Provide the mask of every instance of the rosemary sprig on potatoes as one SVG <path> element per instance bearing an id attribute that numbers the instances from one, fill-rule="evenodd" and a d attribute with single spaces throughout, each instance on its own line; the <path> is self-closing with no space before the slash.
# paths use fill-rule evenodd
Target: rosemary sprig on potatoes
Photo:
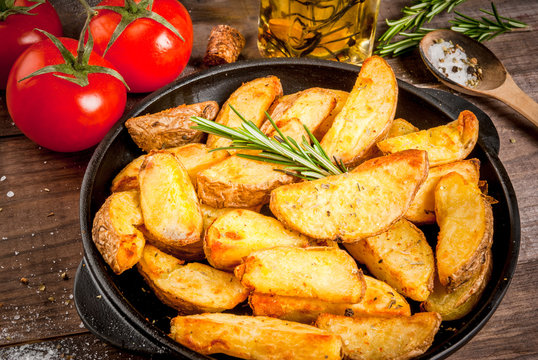
<path id="1" fill-rule="evenodd" d="M 284 135 L 269 114 L 265 113 L 272 126 L 278 134 L 272 138 L 263 133 L 253 122 L 246 119 L 230 104 L 231 109 L 242 119 L 241 128 L 232 128 L 197 116 L 190 119 L 199 125 L 191 128 L 232 140 L 231 146 L 221 147 L 211 150 L 259 150 L 258 154 L 237 153 L 237 156 L 249 159 L 283 165 L 284 169 L 274 169 L 278 171 L 307 180 L 319 179 L 327 176 L 340 174 L 347 172 L 347 168 L 342 162 L 334 159 L 334 164 L 307 126 L 303 125 L 312 145 L 304 135 L 300 144 L 292 138 Z"/>

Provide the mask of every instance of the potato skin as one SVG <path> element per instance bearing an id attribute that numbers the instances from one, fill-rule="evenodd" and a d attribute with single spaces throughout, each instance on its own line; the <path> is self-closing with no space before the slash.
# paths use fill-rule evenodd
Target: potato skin
<path id="1" fill-rule="evenodd" d="M 434 311 L 439 313 L 444 321 L 458 320 L 471 312 L 478 302 L 489 280 L 492 270 L 492 253 L 489 249 L 484 256 L 480 269 L 473 277 L 452 292 L 450 292 L 436 279 L 433 292 L 430 295 L 427 300 L 421 303 L 421 308 L 425 311 Z"/>
<path id="2" fill-rule="evenodd" d="M 423 301 L 427 299 L 433 288 L 435 265 L 434 254 L 422 231 L 405 219 L 401 219 L 388 230 L 380 235 L 363 239 L 354 243 L 345 244 L 347 251 L 359 262 L 366 265 L 369 271 L 379 279 L 385 281 L 403 295 L 417 301 Z"/>
<path id="3" fill-rule="evenodd" d="M 465 159 L 473 149 L 478 139 L 479 123 L 475 115 L 471 111 L 465 110 L 459 114 L 458 119 L 444 125 L 400 136 L 389 138 L 382 141 L 378 142 L 377 147 L 385 154 L 393 153 L 408 149 L 418 149 L 427 151 L 431 168 L 432 167 L 456 161 Z"/>
<path id="4" fill-rule="evenodd" d="M 342 342 L 338 336 L 312 326 L 261 316 L 255 317 L 221 313 L 219 314 L 208 314 L 174 317 L 171 322 L 171 336 L 174 340 L 191 349 L 205 355 L 217 353 L 222 353 L 244 359 L 264 359 L 269 360 L 292 359 L 300 360 L 321 359 L 334 360 L 341 359 Z"/>
<path id="5" fill-rule="evenodd" d="M 326 247 L 297 248 L 291 247 L 275 247 L 268 249 L 256 251 L 244 258 L 243 263 L 234 269 L 234 273 L 244 286 L 257 292 L 276 295 L 317 298 L 325 301 L 339 303 L 357 303 L 363 298 L 366 287 L 362 272 L 357 266 L 352 257 L 344 251 L 336 248 Z"/>
<path id="6" fill-rule="evenodd" d="M 111 268 L 118 275 L 131 268 L 136 264 L 142 255 L 142 251 L 145 244 L 145 237 L 137 227 L 143 225 L 143 220 L 140 205 L 138 191 L 128 191 L 115 193 L 109 196 L 95 215 L 92 228 L 92 238 L 94 243 L 106 262 Z"/>
<path id="7" fill-rule="evenodd" d="M 183 261 L 161 251 L 157 248 L 148 244 L 144 249 L 142 257 L 136 266 L 140 273 L 159 299 L 165 304 L 178 310 L 180 314 L 192 314 L 204 312 L 220 312 L 228 309 L 232 309 L 247 298 L 248 292 L 233 275 L 221 271 L 204 264 L 194 263 L 183 265 Z"/>
<path id="8" fill-rule="evenodd" d="M 141 167 L 139 176 L 140 188 L 140 202 L 144 221 L 144 225 L 148 235 L 148 240 L 162 249 L 173 253 L 174 249 L 200 241 L 203 228 L 203 221 L 197 197 L 186 170 L 176 157 L 167 151 L 158 151 L 148 154 Z"/>
<path id="9" fill-rule="evenodd" d="M 313 298 L 306 298 L 263 294 L 254 292 L 249 297 L 249 304 L 255 316 L 267 316 L 309 324 L 314 323 L 318 316 L 323 313 L 354 317 L 366 315 L 378 316 L 411 315 L 410 307 L 404 297 L 400 295 L 391 287 L 387 284 L 370 276 L 365 276 L 366 290 L 363 298 L 360 302 L 352 304 L 340 303 L 332 303 Z"/>
<path id="10" fill-rule="evenodd" d="M 457 172 L 465 178 L 469 182 L 478 184 L 480 163 L 479 159 L 471 159 L 458 161 L 430 168 L 428 175 L 425 181 L 419 189 L 409 208 L 404 215 L 406 219 L 414 223 L 419 224 L 435 223 L 435 198 L 434 193 L 435 187 L 441 177 L 451 172 Z"/>
<path id="11" fill-rule="evenodd" d="M 441 316 L 434 312 L 421 312 L 412 316 L 380 317 L 367 316 L 354 318 L 329 314 L 321 314 L 316 321 L 316 326 L 320 328 L 341 336 L 343 342 L 344 358 L 352 360 L 407 360 L 423 354 L 431 345 L 441 323 Z"/>
<path id="12" fill-rule="evenodd" d="M 255 251 L 276 246 L 288 246 L 307 247 L 311 241 L 306 236 L 287 229 L 276 219 L 249 210 L 237 209 L 228 212 L 217 218 L 207 230 L 204 237 L 204 250 L 208 261 L 213 267 L 226 271 L 233 272 L 234 268 L 241 263 L 242 258 Z"/>
<path id="13" fill-rule="evenodd" d="M 125 123 L 126 127 L 134 142 L 143 150 L 148 152 L 154 149 L 161 149 L 180 146 L 192 142 L 202 142 L 206 133 L 190 128 L 196 124 L 189 119 L 193 116 L 198 116 L 203 117 L 209 120 L 213 120 L 217 115 L 219 108 L 218 104 L 213 101 L 207 101 L 199 103 L 187 105 L 182 105 L 159 112 L 128 119 Z"/>
<path id="14" fill-rule="evenodd" d="M 218 114 L 215 122 L 234 128 L 240 126 L 242 121 L 229 106 L 231 105 L 246 119 L 252 121 L 255 125 L 259 127 L 265 119 L 265 113 L 276 98 L 282 96 L 283 90 L 279 79 L 274 76 L 269 76 L 258 78 L 245 83 L 233 92 L 224 104 Z M 230 140 L 209 134 L 206 145 L 210 148 L 226 147 L 232 142 Z"/>
<path id="15" fill-rule="evenodd" d="M 395 76 L 391 68 L 385 60 L 378 56 L 372 56 L 364 61 L 355 84 L 342 109 L 337 115 L 331 127 L 321 141 L 321 145 L 331 159 L 335 157 L 343 161 L 346 165 L 353 167 L 368 158 L 375 148 L 376 142 L 385 138 L 392 124 L 396 108 L 398 93 L 398 88 Z"/>
<path id="16" fill-rule="evenodd" d="M 479 189 L 477 184 L 469 183 L 458 172 L 452 172 L 440 178 L 435 190 L 435 207 L 437 218 L 437 222 L 440 228 L 436 250 L 437 269 L 440 283 L 452 291 L 472 277 L 475 272 L 479 270 L 482 258 L 487 250 L 491 248 L 493 235 L 493 218 L 491 206 Z"/>
<path id="17" fill-rule="evenodd" d="M 417 150 L 409 150 L 403 152 L 369 160 L 360 165 L 351 172 L 317 180 L 281 186 L 271 192 L 270 207 L 273 214 L 286 226 L 313 238 L 355 242 L 362 238 L 380 234 L 401 218 L 408 208 L 418 189 L 427 176 L 428 166 L 426 152 Z"/>

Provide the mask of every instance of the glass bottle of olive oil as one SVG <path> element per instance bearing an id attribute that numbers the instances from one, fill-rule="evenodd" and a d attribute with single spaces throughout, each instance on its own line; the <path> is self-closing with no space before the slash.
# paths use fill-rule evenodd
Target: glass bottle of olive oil
<path id="1" fill-rule="evenodd" d="M 262 55 L 266 57 L 310 57 L 356 63 L 360 63 L 372 54 L 376 23 L 380 0 L 260 0 L 260 12 L 258 28 L 258 47 Z"/>

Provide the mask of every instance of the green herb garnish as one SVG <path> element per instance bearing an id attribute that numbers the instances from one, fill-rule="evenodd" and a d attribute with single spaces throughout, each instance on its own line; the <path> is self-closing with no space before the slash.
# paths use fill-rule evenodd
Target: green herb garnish
<path id="1" fill-rule="evenodd" d="M 191 128 L 232 140 L 230 146 L 213 149 L 210 151 L 223 150 L 255 150 L 262 151 L 257 154 L 236 153 L 237 156 L 249 159 L 283 165 L 284 169 L 277 168 L 273 170 L 308 180 L 312 180 L 348 172 L 346 167 L 341 160 L 333 163 L 320 144 L 307 127 L 303 125 L 312 143 L 312 146 L 304 136 L 300 145 L 289 136 L 285 136 L 266 111 L 265 115 L 279 135 L 272 138 L 268 137 L 251 121 L 244 118 L 234 107 L 230 105 L 231 109 L 242 119 L 241 128 L 232 128 L 201 117 L 191 117 L 192 121 L 199 125 Z"/>

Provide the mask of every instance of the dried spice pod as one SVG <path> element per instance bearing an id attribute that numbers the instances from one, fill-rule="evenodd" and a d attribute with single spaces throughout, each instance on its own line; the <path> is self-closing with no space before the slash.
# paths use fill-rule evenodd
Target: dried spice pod
<path id="1" fill-rule="evenodd" d="M 245 39 L 241 33 L 236 29 L 227 25 L 217 25 L 211 30 L 205 55 L 203 61 L 205 65 L 212 66 L 235 62 L 244 46 L 245 46 Z"/>

